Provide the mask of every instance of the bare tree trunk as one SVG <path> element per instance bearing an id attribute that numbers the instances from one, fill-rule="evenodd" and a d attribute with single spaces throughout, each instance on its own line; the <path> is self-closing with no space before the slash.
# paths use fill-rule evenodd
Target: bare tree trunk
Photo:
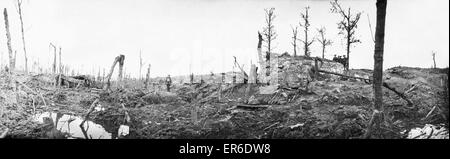
<path id="1" fill-rule="evenodd" d="M 297 55 L 297 51 L 296 50 L 297 46 L 295 41 L 293 45 L 294 49 L 294 57 L 298 56 Z"/>
<path id="2" fill-rule="evenodd" d="M 58 82 L 58 86 L 62 85 L 61 84 L 62 69 L 61 56 L 61 47 L 59 47 L 59 73 Z"/>
<path id="3" fill-rule="evenodd" d="M 305 7 L 305 13 L 301 13 L 301 16 L 304 22 L 305 23 L 299 22 L 300 26 L 304 28 L 304 31 L 305 35 L 304 40 L 300 40 L 304 45 L 304 56 L 309 57 L 310 57 L 310 46 L 314 41 L 314 39 L 313 38 L 310 42 L 308 39 L 308 33 L 310 24 L 309 19 L 309 11 L 307 10 L 311 9 L 309 7 Z"/>
<path id="4" fill-rule="evenodd" d="M 55 74 L 56 72 L 56 62 L 57 64 L 56 56 L 57 58 L 56 51 L 56 46 L 54 44 L 50 43 L 50 46 L 53 47 L 54 51 L 54 58 L 52 68 L 52 73 Z"/>
<path id="5" fill-rule="evenodd" d="M 14 51 L 14 59 L 13 57 L 14 65 L 15 67 L 16 61 L 17 57 L 16 59 L 17 55 L 17 50 Z"/>
<path id="6" fill-rule="evenodd" d="M 28 65 L 27 65 L 28 63 L 27 54 L 25 42 L 24 28 L 22 14 L 21 6 L 22 2 L 23 1 L 19 0 L 17 1 L 18 5 L 18 8 L 19 16 L 21 24 L 22 41 L 23 43 L 24 56 L 25 64 L 25 72 L 28 73 Z"/>
<path id="7" fill-rule="evenodd" d="M 314 58 L 314 80 L 318 80 L 319 67 L 318 66 L 318 59 L 316 58 Z"/>
<path id="8" fill-rule="evenodd" d="M 307 52 L 309 52 L 309 48 L 307 47 L 309 47 L 307 41 L 308 43 L 308 31 L 307 30 L 303 31 L 305 32 L 305 36 L 304 51 L 304 56 L 309 57 L 309 53 Z"/>
<path id="9" fill-rule="evenodd" d="M 347 58 L 344 60 L 346 60 L 345 63 L 346 64 L 345 69 L 348 70 L 349 70 L 349 61 L 350 47 L 351 43 L 350 42 L 350 37 L 347 37 L 347 46 L 346 50 L 347 54 Z M 346 34 L 348 35 L 351 33 Z"/>
<path id="10" fill-rule="evenodd" d="M 297 55 L 297 49 L 296 51 L 297 47 L 297 42 L 298 38 L 297 40 L 298 31 L 298 27 L 292 28 L 294 27 L 291 27 L 293 35 L 292 39 L 293 41 L 291 44 L 293 45 L 294 57 L 298 56 Z"/>
<path id="11" fill-rule="evenodd" d="M 266 73 L 267 79 L 270 79 L 270 52 L 266 52 Z M 269 82 L 268 80 L 267 82 Z"/>
<path id="12" fill-rule="evenodd" d="M 322 59 L 324 59 L 325 47 L 325 45 L 323 45 L 322 48 Z"/>
<path id="13" fill-rule="evenodd" d="M 106 87 L 103 89 L 109 89 L 110 85 L 110 80 L 114 70 L 115 66 L 118 62 L 118 57 L 116 57 L 114 61 L 112 67 L 111 65 L 110 71 L 106 78 L 107 78 L 106 81 L 107 79 Z"/>
<path id="14" fill-rule="evenodd" d="M 8 9 L 4 8 L 4 13 L 3 11 L 5 23 L 6 34 L 7 40 L 7 44 L 9 56 L 9 68 L 11 71 L 15 70 L 15 60 L 13 56 L 14 56 L 13 53 L 11 43 L 11 37 L 9 29 L 9 24 L 7 10 Z"/>
<path id="15" fill-rule="evenodd" d="M 149 64 L 148 67 L 146 77 L 145 86 L 146 90 L 149 86 L 150 84 L 150 72 L 151 64 Z"/>
<path id="16" fill-rule="evenodd" d="M 119 81 L 122 81 L 123 75 L 123 69 L 125 57 L 124 55 L 120 55 L 119 58 L 120 56 L 119 61 L 119 76 L 118 74 Z"/>
<path id="17" fill-rule="evenodd" d="M 274 28 L 273 22 L 276 17 L 276 16 L 274 13 L 275 8 L 271 8 L 269 9 L 265 9 L 266 15 L 266 26 L 264 29 L 263 33 L 266 39 L 265 40 L 267 43 L 266 62 L 266 74 L 268 80 L 270 75 L 270 57 L 273 50 L 272 45 L 272 41 L 276 39 L 277 38 L 277 34 Z"/>
<path id="18" fill-rule="evenodd" d="M 3 67 L 3 52 L 0 52 L 0 73 L 2 71 Z"/>
<path id="19" fill-rule="evenodd" d="M 383 113 L 383 109 L 382 100 L 383 102 L 382 94 L 383 96 L 382 89 L 383 79 L 382 75 L 383 71 L 383 58 L 384 46 L 385 24 L 387 0 L 377 0 L 376 4 L 377 10 L 377 18 L 376 27 L 375 40 L 374 63 L 373 79 L 374 97 L 375 97 L 374 104 L 374 110 L 372 118 L 368 126 L 365 136 L 365 138 L 370 138 L 372 133 L 372 129 L 375 130 L 380 130 L 380 124 L 384 121 Z"/>

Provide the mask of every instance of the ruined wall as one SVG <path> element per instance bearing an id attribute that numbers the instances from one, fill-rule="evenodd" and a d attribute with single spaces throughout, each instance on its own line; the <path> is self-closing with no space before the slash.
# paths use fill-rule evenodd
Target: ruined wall
<path id="1" fill-rule="evenodd" d="M 268 83 L 275 84 L 280 84 L 281 86 L 294 87 L 305 87 L 308 82 L 312 80 L 312 75 L 310 70 L 312 70 L 315 64 L 313 58 L 306 57 L 302 56 L 293 57 L 286 54 L 281 55 L 277 54 L 272 54 L 271 61 L 271 76 L 267 78 L 260 76 L 262 72 L 259 72 L 258 80 L 263 81 L 271 81 Z M 322 59 L 322 62 L 318 61 L 319 69 L 331 72 L 334 72 L 342 74 L 344 73 L 344 67 L 342 64 L 326 59 Z M 330 76 L 331 78 L 335 78 L 335 76 Z"/>
<path id="2" fill-rule="evenodd" d="M 301 56 L 293 57 L 286 54 L 281 55 L 279 54 L 271 53 L 270 70 L 270 76 L 267 77 L 266 74 L 265 65 L 261 66 L 261 65 L 258 66 L 257 77 L 259 83 L 269 83 L 272 85 L 276 85 L 278 84 L 282 86 L 293 87 L 305 87 L 308 82 L 312 80 L 312 75 L 310 73 L 314 66 L 314 60 L 315 59 Z M 343 74 L 344 72 L 344 67 L 342 64 L 326 59 L 322 59 L 322 62 L 318 61 L 319 69 L 327 71 L 332 72 Z M 200 83 L 200 80 L 202 77 L 205 83 L 222 83 L 222 77 L 221 73 L 214 73 L 213 77 L 209 74 L 201 75 L 194 75 L 194 83 Z M 172 77 L 173 84 L 177 83 L 181 84 L 190 82 L 189 75 L 183 76 Z M 234 72 L 226 72 L 224 83 L 232 83 Z M 240 71 L 236 71 L 236 83 L 244 83 L 244 76 Z M 162 84 L 165 79 L 165 77 L 157 78 L 152 80 L 154 81 L 161 80 Z M 328 77 L 333 78 L 338 76 L 331 75 Z M 250 74 L 249 69 L 246 74 Z"/>
<path id="3" fill-rule="evenodd" d="M 295 58 L 293 57 L 283 56 L 278 58 L 279 63 L 278 61 L 279 74 L 278 83 L 283 86 L 290 87 L 304 87 L 307 85 L 308 81 L 312 81 L 311 76 L 309 69 L 310 70 L 313 68 L 314 64 L 314 60 L 307 60 L 296 57 Z"/>

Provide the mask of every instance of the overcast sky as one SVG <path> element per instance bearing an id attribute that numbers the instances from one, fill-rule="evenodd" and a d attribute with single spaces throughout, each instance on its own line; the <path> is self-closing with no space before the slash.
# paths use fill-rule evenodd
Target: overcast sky
<path id="1" fill-rule="evenodd" d="M 310 6 L 311 35 L 317 35 L 316 28 L 323 26 L 327 29 L 327 36 L 333 40 L 333 45 L 327 49 L 326 58 L 332 58 L 334 54 L 345 55 L 345 44 L 342 36 L 338 34 L 337 23 L 342 18 L 330 12 L 330 2 L 325 0 L 179 0 L 24 0 L 23 8 L 29 67 L 33 61 L 39 60 L 42 65 L 49 65 L 53 58 L 53 54 L 48 47 L 50 42 L 62 47 L 62 59 L 64 63 L 87 73 L 110 67 L 115 56 L 125 54 L 125 70 L 133 76 L 139 76 L 139 53 L 142 49 L 142 56 L 145 62 L 152 65 L 152 76 L 180 75 L 192 72 L 197 74 L 232 70 L 233 55 L 248 69 L 251 60 L 254 64 L 256 59 L 257 33 L 264 25 L 264 8 L 274 7 L 277 17 L 274 22 L 275 28 L 279 35 L 275 42 L 276 47 L 275 52 L 282 53 L 286 51 L 292 54 L 290 25 L 297 26 L 305 6 Z M 431 53 L 432 49 L 437 52 L 436 61 L 438 67 L 447 67 L 449 63 L 449 0 L 389 0 L 387 9 L 384 61 L 384 69 L 395 66 L 429 67 L 433 65 Z M 376 0 L 346 0 L 341 2 L 344 7 L 350 7 L 355 11 L 363 12 L 355 35 L 363 42 L 353 46 L 351 51 L 350 68 L 373 68 L 373 54 L 374 46 L 369 27 L 369 18 L 374 32 L 376 21 Z M 13 49 L 18 51 L 17 61 L 20 68 L 24 64 L 20 30 L 20 23 L 14 0 L 0 0 L 0 7 L 8 9 Z M 0 52 L 3 56 L 1 60 L 3 66 L 7 61 L 7 50 L 3 16 L 0 25 Z M 321 56 L 320 44 L 315 42 L 312 46 L 312 56 Z M 303 33 L 299 31 L 301 38 Z"/>

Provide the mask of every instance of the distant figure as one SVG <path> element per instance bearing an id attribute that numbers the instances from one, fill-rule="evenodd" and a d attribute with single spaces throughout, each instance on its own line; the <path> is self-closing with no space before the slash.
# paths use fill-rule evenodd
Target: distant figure
<path id="1" fill-rule="evenodd" d="M 172 81 L 170 76 L 169 74 L 166 78 L 166 82 L 165 80 L 166 84 L 166 87 L 168 92 L 170 92 L 170 87 L 172 83 Z"/>
<path id="2" fill-rule="evenodd" d="M 346 61 L 349 59 L 345 56 L 346 55 L 342 56 L 340 55 L 336 57 L 336 55 L 334 55 L 333 61 L 340 63 L 346 67 L 347 63 Z"/>

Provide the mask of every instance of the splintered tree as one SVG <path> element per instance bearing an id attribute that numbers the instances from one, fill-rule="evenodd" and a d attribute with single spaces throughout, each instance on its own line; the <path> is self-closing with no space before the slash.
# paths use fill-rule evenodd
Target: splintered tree
<path id="1" fill-rule="evenodd" d="M 433 65 L 434 63 L 433 68 L 436 69 L 436 65 L 435 58 L 436 52 L 434 51 L 432 51 L 433 63 Z"/>
<path id="2" fill-rule="evenodd" d="M 305 34 L 304 40 L 300 39 L 299 39 L 302 43 L 304 46 L 304 55 L 308 57 L 310 57 L 310 48 L 309 50 L 310 45 L 314 42 L 314 39 L 310 40 L 308 40 L 308 34 L 310 25 L 309 18 L 309 13 L 308 11 L 310 7 L 305 7 L 305 13 L 301 13 L 302 22 L 301 20 L 299 23 L 299 25 L 304 28 L 304 36 Z"/>
<path id="3" fill-rule="evenodd" d="M 59 47 L 59 78 L 58 76 L 59 81 L 61 81 L 63 68 L 61 61 L 61 52 L 62 48 L 60 47 Z M 58 85 L 62 84 L 60 83 L 62 82 L 58 82 Z"/>
<path id="4" fill-rule="evenodd" d="M 9 56 L 9 68 L 11 71 L 15 69 L 15 59 L 14 57 L 12 48 L 11 43 L 11 37 L 9 29 L 9 25 L 7 9 L 5 7 L 4 9 L 4 13 L 3 11 L 5 23 L 6 34 L 7 40 L 7 44 Z"/>
<path id="5" fill-rule="evenodd" d="M 56 61 L 57 57 L 56 50 L 57 49 L 55 45 L 51 43 L 48 45 L 51 47 L 53 47 L 54 51 L 54 58 L 52 68 L 52 73 L 55 74 L 56 73 L 56 69 L 57 59 Z"/>
<path id="6" fill-rule="evenodd" d="M 242 73 L 244 77 L 244 83 L 247 84 L 248 80 L 248 74 L 244 71 L 243 66 L 241 67 L 237 61 L 237 59 L 234 55 L 233 57 L 234 59 L 234 65 L 239 68 Z"/>
<path id="7" fill-rule="evenodd" d="M 103 88 L 106 89 L 104 90 L 109 89 L 110 85 L 110 81 L 115 67 L 118 62 L 119 64 L 119 71 L 118 80 L 121 81 L 123 75 L 122 74 L 125 57 L 124 55 L 120 55 L 116 57 L 114 61 L 112 67 L 111 65 L 110 71 L 107 77 L 107 82 L 105 87 Z"/>
<path id="8" fill-rule="evenodd" d="M 320 36 L 320 38 L 317 38 L 318 42 L 322 45 L 322 57 L 324 60 L 324 55 L 326 50 L 326 46 L 330 45 L 332 44 L 331 40 L 330 40 L 325 37 L 325 33 L 326 31 L 325 27 L 322 27 L 319 29 L 316 30 L 319 32 Z"/>
<path id="9" fill-rule="evenodd" d="M 294 57 L 298 56 L 297 55 L 297 49 L 296 51 L 297 47 L 297 43 L 296 43 L 298 39 L 297 37 L 298 33 L 298 27 L 296 26 L 295 28 L 291 26 L 293 37 L 292 35 L 292 40 L 291 45 L 292 43 L 294 53 Z"/>
<path id="10" fill-rule="evenodd" d="M 372 118 L 369 123 L 365 136 L 365 138 L 370 138 L 373 130 L 380 130 L 381 126 L 379 125 L 384 121 L 383 110 L 383 104 L 382 106 L 383 97 L 382 99 L 383 94 L 382 90 L 383 80 L 383 60 L 384 46 L 385 26 L 386 12 L 387 0 L 377 0 L 376 4 L 377 10 L 377 17 L 376 24 L 375 39 L 374 62 L 373 80 L 374 98 L 375 96 L 374 105 L 374 109 L 373 113 Z"/>
<path id="11" fill-rule="evenodd" d="M 265 68 L 267 65 L 265 63 L 262 53 L 262 46 L 263 38 L 262 34 L 258 31 L 258 41 L 257 48 L 258 58 L 259 66 L 261 69 L 261 74 L 265 72 Z M 265 81 L 264 76 L 260 76 L 262 79 L 262 81 Z M 235 76 L 233 76 L 233 81 L 235 81 Z M 234 65 L 233 67 L 233 74 L 234 72 Z"/>
<path id="12" fill-rule="evenodd" d="M 21 26 L 22 40 L 24 53 L 25 67 L 25 72 L 28 73 L 28 61 L 26 47 L 25 42 L 24 27 L 22 15 L 22 0 L 17 0 L 18 10 Z"/>
<path id="13" fill-rule="evenodd" d="M 265 9 L 265 17 L 266 25 L 263 29 L 264 40 L 266 43 L 267 52 L 266 53 L 266 76 L 270 76 L 270 54 L 273 50 L 273 46 L 272 44 L 273 42 L 277 37 L 278 36 L 275 30 L 275 28 L 273 22 L 275 20 L 276 16 L 274 13 L 275 8 L 271 8 L 269 9 Z"/>
<path id="14" fill-rule="evenodd" d="M 120 58 L 118 62 L 119 62 L 119 70 L 118 74 L 119 73 L 118 77 L 118 81 L 122 81 L 124 72 L 123 69 L 123 68 L 125 57 L 124 55 L 121 55 L 119 56 Z"/>
<path id="15" fill-rule="evenodd" d="M 356 14 L 351 12 L 351 8 L 348 8 L 347 11 L 343 9 L 339 3 L 338 4 L 338 0 L 335 0 L 331 2 L 332 7 L 331 11 L 338 14 L 343 18 L 338 24 L 338 29 L 340 30 L 339 34 L 343 34 L 345 36 L 346 42 L 346 48 L 347 56 L 345 69 L 348 70 L 349 68 L 349 60 L 350 48 L 351 44 L 356 43 L 360 43 L 361 41 L 355 37 L 355 31 L 357 27 L 357 24 L 360 18 L 361 14 L 361 12 L 356 12 Z"/>

